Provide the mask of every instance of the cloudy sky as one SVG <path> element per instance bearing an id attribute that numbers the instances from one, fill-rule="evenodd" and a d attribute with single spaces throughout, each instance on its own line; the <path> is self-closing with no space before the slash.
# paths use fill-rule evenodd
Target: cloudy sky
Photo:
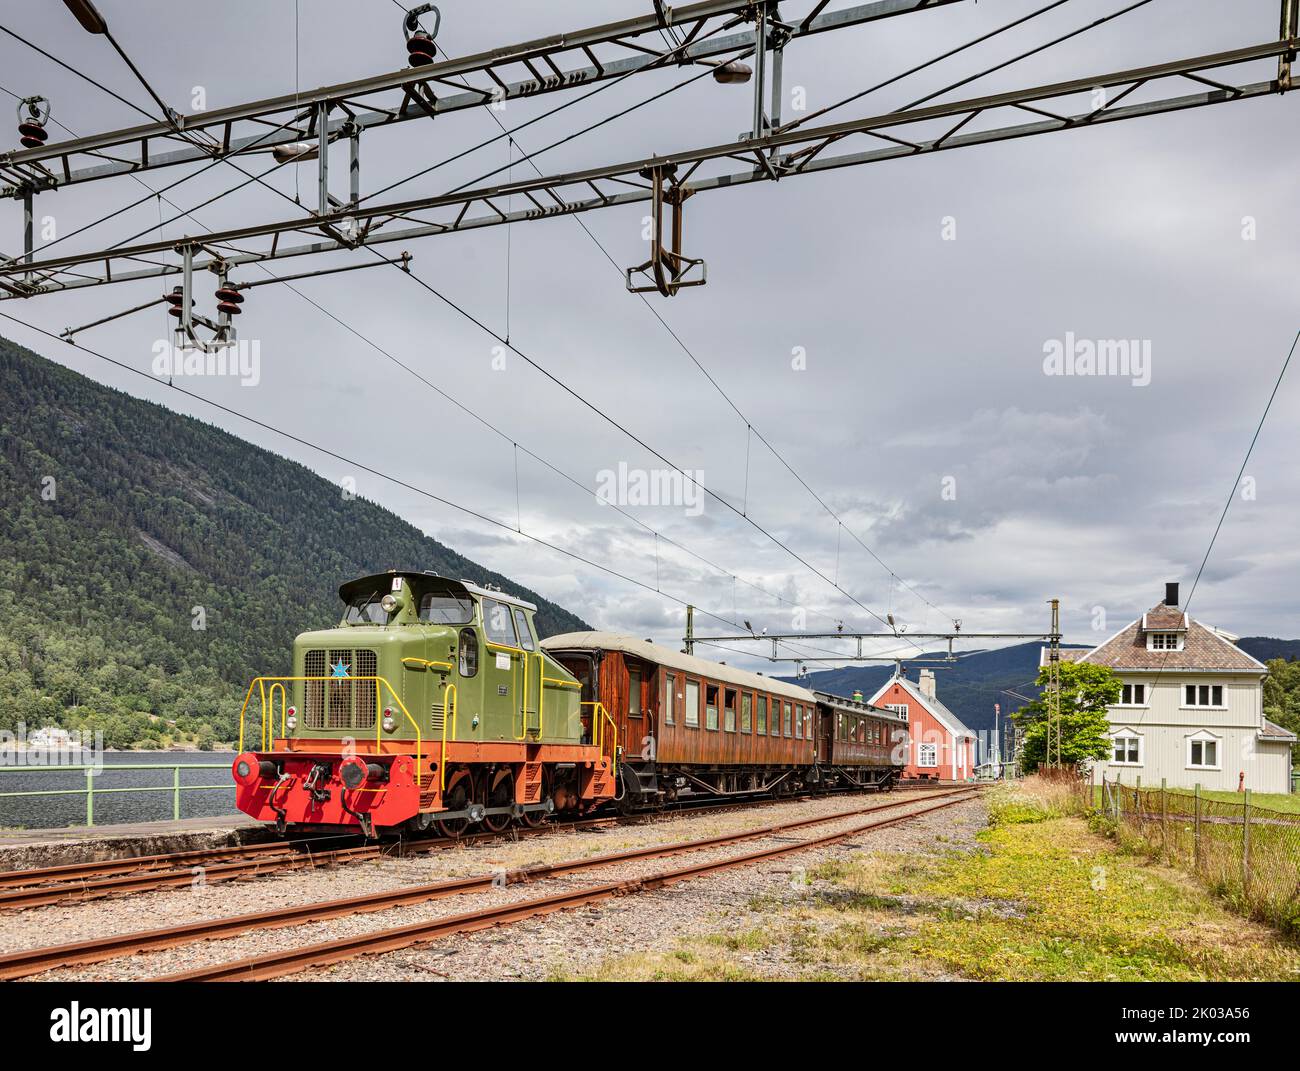
<path id="1" fill-rule="evenodd" d="M 494 363 L 494 339 L 397 271 L 383 268 L 301 283 L 302 291 L 352 331 L 282 286 L 252 291 L 239 330 L 262 346 L 259 385 L 195 379 L 188 388 L 503 522 L 496 527 L 198 404 L 5 321 L 1 332 L 94 378 L 208 420 L 357 488 L 439 539 L 607 627 L 672 642 L 682 634 L 682 599 L 727 619 L 788 632 L 800 606 L 809 630 L 877 627 L 859 603 L 922 632 L 961 620 L 966 631 L 1045 629 L 1049 597 L 1061 597 L 1068 640 L 1094 643 L 1158 600 L 1168 579 L 1189 588 L 1297 326 L 1292 259 L 1300 232 L 1296 99 L 1288 95 L 702 194 L 688 204 L 687 251 L 708 261 L 708 285 L 645 304 L 573 217 L 424 240 L 412 246 L 415 272 L 502 335 L 518 348 L 782 541 L 803 563 L 720 502 L 626 508 L 643 527 L 596 500 L 602 471 L 663 469 L 663 464 L 512 353 Z M 404 66 L 399 8 L 384 0 L 240 0 L 214 5 L 98 0 L 116 35 L 167 101 L 187 112 L 196 86 L 213 108 Z M 1300 555 L 1296 421 L 1300 395 L 1291 370 L 1247 469 L 1254 495 L 1238 493 L 1195 596 L 1195 614 L 1241 634 L 1300 635 L 1294 600 Z M 953 99 L 1266 42 L 1277 33 L 1277 0 L 1156 0 L 1118 20 L 974 83 Z M 785 79 L 817 109 L 1043 5 L 1043 0 L 986 0 L 908 15 L 791 45 Z M 706 78 L 535 159 L 549 173 L 730 140 L 749 125 L 750 91 Z M 445 1 L 440 44 L 454 56 L 648 11 L 649 0 Z M 835 120 L 887 111 L 1126 5 L 1072 0 L 1021 28 L 832 114 Z M 367 136 L 361 173 L 363 194 L 500 133 L 491 114 L 477 108 Z M 136 124 L 139 115 L 8 37 L 0 36 L 0 87 L 52 99 L 54 119 L 78 134 Z M 146 107 L 149 100 L 102 39 L 85 35 L 60 6 L 6 3 L 2 23 Z M 1044 347 L 1067 338 L 1149 343 L 1149 379 L 1046 376 Z M 517 134 L 516 158 L 683 80 L 676 69 L 638 76 Z M 157 296 L 148 281 L 0 305 L 0 309 L 56 332 Z M 40 195 L 36 209 L 65 233 L 145 194 L 131 177 Z M 83 334 L 80 342 L 146 370 L 165 323 L 156 309 Z M 645 260 L 641 204 L 582 217 L 619 266 Z M 256 184 L 195 213 L 205 228 L 284 218 L 295 209 Z M 507 145 L 499 141 L 402 188 L 403 196 L 444 191 L 506 164 Z M 153 200 L 64 244 L 80 250 L 113 244 L 160 223 Z M 166 194 L 186 209 L 243 180 L 221 165 Z M 268 183 L 313 198 L 315 165 L 275 170 Z M 640 588 L 506 530 L 516 527 L 649 585 Z M 19 203 L 0 202 L 0 250 L 13 253 L 21 233 Z M 378 345 L 505 432 L 497 435 L 375 349 Z M 512 101 L 497 117 L 513 128 L 561 100 Z M 747 427 L 748 421 L 845 524 L 845 531 Z M 168 239 L 198 228 L 161 205 Z M 318 268 L 367 260 L 362 251 L 317 259 Z M 172 169 L 143 176 L 154 189 L 185 174 Z M 719 568 L 666 545 L 670 538 Z M 700 629 L 732 631 L 704 616 Z M 789 18 L 812 3 L 783 4 Z"/>

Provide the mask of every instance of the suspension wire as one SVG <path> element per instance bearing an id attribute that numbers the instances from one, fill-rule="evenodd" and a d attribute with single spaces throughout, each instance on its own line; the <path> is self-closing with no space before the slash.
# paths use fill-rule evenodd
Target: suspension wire
<path id="1" fill-rule="evenodd" d="M 1047 5 L 951 49 L 874 85 L 776 128 L 782 133 L 791 130 L 869 95 L 1000 35 L 1069 2 L 1069 0 L 1055 0 Z"/>
<path id="2" fill-rule="evenodd" d="M 1298 331 L 1285 358 L 1249 444 L 1199 566 L 1190 591 L 1181 608 L 1191 624 L 1190 607 L 1202 575 L 1241 483 L 1247 465 L 1261 434 L 1265 423 L 1300 340 L 1300 331 Z M 1151 691 L 1157 686 L 1165 668 L 1163 661 L 1150 685 Z M 1136 723 L 1140 725 L 1146 713 L 1145 709 L 1137 714 Z"/>

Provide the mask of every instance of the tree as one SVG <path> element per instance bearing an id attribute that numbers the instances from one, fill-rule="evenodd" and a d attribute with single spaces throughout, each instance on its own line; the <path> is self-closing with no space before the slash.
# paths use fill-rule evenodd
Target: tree
<path id="1" fill-rule="evenodd" d="M 1107 708 L 1119 701 L 1123 683 L 1109 667 L 1077 662 L 1060 662 L 1059 667 L 1060 761 L 1065 764 L 1083 765 L 1090 761 L 1105 757 L 1110 749 Z M 1040 668 L 1037 686 L 1044 691 L 1039 697 L 1011 715 L 1020 728 L 1020 764 L 1022 772 L 1031 773 L 1047 761 L 1047 737 L 1049 706 L 1049 666 Z"/>

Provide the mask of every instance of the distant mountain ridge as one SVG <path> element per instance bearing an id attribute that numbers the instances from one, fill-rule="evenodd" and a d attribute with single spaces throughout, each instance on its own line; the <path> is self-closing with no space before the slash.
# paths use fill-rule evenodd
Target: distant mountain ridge
<path id="1" fill-rule="evenodd" d="M 0 388 L 6 398 L 0 420 L 0 717 L 0 729 L 48 724 L 105 729 L 110 745 L 171 736 L 167 721 L 186 736 L 230 741 L 244 687 L 255 674 L 287 672 L 292 637 L 304 629 L 332 625 L 342 616 L 336 586 L 358 575 L 394 568 L 426 569 L 496 585 L 538 604 L 537 626 L 546 634 L 589 628 L 580 617 L 430 538 L 388 510 L 360 498 L 345 499 L 339 487 L 302 466 L 208 424 L 102 385 L 0 338 Z"/>

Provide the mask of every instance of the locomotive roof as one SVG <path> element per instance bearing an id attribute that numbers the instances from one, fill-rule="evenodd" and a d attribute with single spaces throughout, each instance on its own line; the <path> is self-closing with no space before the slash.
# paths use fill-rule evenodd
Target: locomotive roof
<path id="1" fill-rule="evenodd" d="M 816 702 L 814 692 L 776 679 L 682 653 L 664 645 L 610 632 L 590 631 L 556 635 L 540 641 L 542 648 L 549 651 L 566 650 L 599 650 L 616 651 L 670 668 L 747 688 L 785 696 L 807 702 Z"/>
<path id="2" fill-rule="evenodd" d="M 350 602 L 356 596 L 372 589 L 377 585 L 390 586 L 393 579 L 399 577 L 409 582 L 416 588 L 426 590 L 433 588 L 469 594 L 483 598 L 489 598 L 533 611 L 537 609 L 535 604 L 506 593 L 467 581 L 445 577 L 430 571 L 400 570 L 390 570 L 383 573 L 362 576 L 346 582 L 339 587 L 339 595 L 346 602 Z"/>

